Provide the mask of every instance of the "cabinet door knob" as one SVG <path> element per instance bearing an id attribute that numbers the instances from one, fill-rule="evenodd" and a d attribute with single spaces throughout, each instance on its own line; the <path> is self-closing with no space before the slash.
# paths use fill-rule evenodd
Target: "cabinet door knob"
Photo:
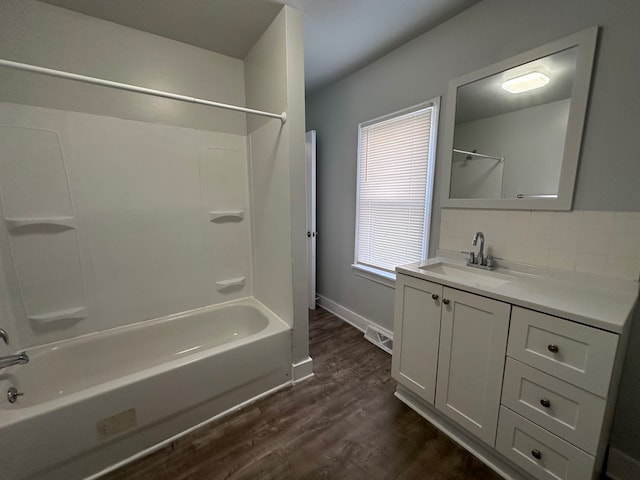
<path id="1" fill-rule="evenodd" d="M 445 299 L 442 300 L 443 304 L 448 305 L 449 305 L 450 301 L 450 300 L 445 298 Z"/>
<path id="2" fill-rule="evenodd" d="M 433 295 L 432 293 L 432 299 L 434 300 L 438 300 L 439 296 L 439 295 L 434 293 Z"/>
<path id="3" fill-rule="evenodd" d="M 558 345 L 552 344 L 551 344 L 547 347 L 550 352 L 554 353 L 558 353 L 559 349 Z"/>
<path id="4" fill-rule="evenodd" d="M 542 455 L 542 454 L 539 450 L 535 449 L 531 451 L 531 455 L 535 458 L 539 460 L 541 459 Z"/>
<path id="5" fill-rule="evenodd" d="M 551 404 L 550 400 L 545 398 L 542 398 L 540 401 L 540 403 L 543 407 L 548 408 L 550 408 Z"/>

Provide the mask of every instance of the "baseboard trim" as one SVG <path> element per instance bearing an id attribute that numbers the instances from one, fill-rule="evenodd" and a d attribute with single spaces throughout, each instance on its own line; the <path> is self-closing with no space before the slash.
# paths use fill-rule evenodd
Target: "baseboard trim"
<path id="1" fill-rule="evenodd" d="M 640 478 L 640 462 L 632 457 L 616 449 L 611 447 L 608 454 L 606 473 L 607 478 L 614 480 L 634 480 Z"/>
<path id="2" fill-rule="evenodd" d="M 347 308 L 319 294 L 318 305 L 361 331 L 365 333 L 367 327 L 371 327 L 375 330 L 379 331 L 389 338 L 393 339 L 393 333 L 387 329 Z"/>
<path id="3" fill-rule="evenodd" d="M 311 357 L 307 357 L 307 359 L 297 363 L 293 363 L 291 367 L 291 374 L 292 382 L 296 384 L 313 377 L 314 376 L 313 369 L 313 361 Z"/>

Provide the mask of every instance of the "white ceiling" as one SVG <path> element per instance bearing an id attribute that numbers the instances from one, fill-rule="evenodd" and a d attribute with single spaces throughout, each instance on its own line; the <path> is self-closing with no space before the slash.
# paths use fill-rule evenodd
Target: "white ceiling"
<path id="1" fill-rule="evenodd" d="M 318 89 L 351 73 L 394 49 L 398 46 L 456 15 L 480 0 L 40 0 L 44 2 L 234 57 L 242 59 L 285 3 L 304 11 L 305 79 L 307 93 Z"/>

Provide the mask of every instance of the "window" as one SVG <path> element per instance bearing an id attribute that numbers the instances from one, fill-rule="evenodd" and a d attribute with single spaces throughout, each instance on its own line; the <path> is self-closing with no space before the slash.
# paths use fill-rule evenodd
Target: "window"
<path id="1" fill-rule="evenodd" d="M 439 98 L 428 102 L 363 123 L 359 125 L 358 174 L 355 258 L 354 268 L 390 279 L 395 279 L 395 266 L 425 259 L 428 245 L 428 234 L 431 209 L 436 136 Z"/>

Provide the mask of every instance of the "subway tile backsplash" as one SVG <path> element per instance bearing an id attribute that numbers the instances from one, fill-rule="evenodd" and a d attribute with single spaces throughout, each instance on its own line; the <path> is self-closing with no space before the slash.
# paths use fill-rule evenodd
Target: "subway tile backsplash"
<path id="1" fill-rule="evenodd" d="M 442 209 L 439 249 L 454 251 L 468 251 L 471 247 L 471 238 L 476 231 L 484 232 L 489 253 L 506 260 L 549 268 L 601 275 L 618 278 L 637 280 L 640 274 L 640 212 L 572 211 L 568 212 Z"/>

